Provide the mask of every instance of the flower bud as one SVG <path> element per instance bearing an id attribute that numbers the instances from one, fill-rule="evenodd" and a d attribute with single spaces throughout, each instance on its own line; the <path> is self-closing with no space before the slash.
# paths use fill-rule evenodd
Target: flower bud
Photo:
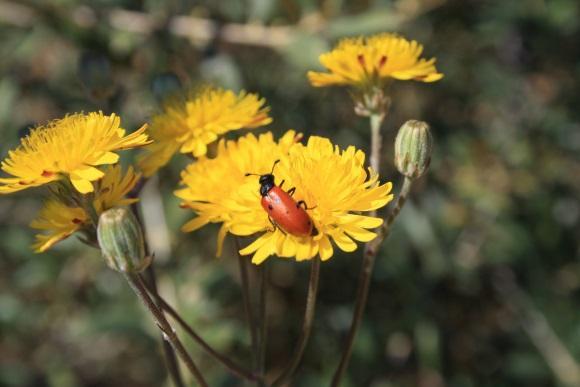
<path id="1" fill-rule="evenodd" d="M 433 144 L 433 140 L 429 126 L 426 122 L 414 120 L 409 120 L 400 128 L 395 141 L 395 164 L 399 172 L 410 179 L 414 179 L 423 175 L 428 169 L 430 162 Z"/>
<path id="2" fill-rule="evenodd" d="M 127 207 L 120 207 L 106 210 L 100 215 L 98 224 L 97 233 L 98 241 L 103 255 L 109 267 L 118 271 L 128 273 L 139 272 L 148 267 L 151 262 L 151 256 L 145 256 L 144 239 L 141 227 L 133 213 Z"/>

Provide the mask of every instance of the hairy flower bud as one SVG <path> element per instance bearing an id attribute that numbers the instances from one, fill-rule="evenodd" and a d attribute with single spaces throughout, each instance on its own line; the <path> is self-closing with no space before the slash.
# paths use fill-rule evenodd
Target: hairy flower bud
<path id="1" fill-rule="evenodd" d="M 433 140 L 429 126 L 426 122 L 414 120 L 409 120 L 400 128 L 395 141 L 395 164 L 400 173 L 409 178 L 414 179 L 423 175 L 428 169 L 430 162 L 433 144 Z"/>
<path id="2" fill-rule="evenodd" d="M 134 215 L 127 207 L 118 207 L 106 211 L 100 214 L 97 231 L 97 236 L 102 253 L 109 267 L 115 270 L 127 273 L 138 272 L 144 270 L 151 262 L 151 256 L 145 256 L 144 239 L 141 227 Z"/>

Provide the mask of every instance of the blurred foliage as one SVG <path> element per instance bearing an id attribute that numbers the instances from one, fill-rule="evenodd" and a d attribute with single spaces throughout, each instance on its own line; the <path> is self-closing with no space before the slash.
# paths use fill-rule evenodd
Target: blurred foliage
<path id="1" fill-rule="evenodd" d="M 437 145 L 430 172 L 414 186 L 411 199 L 378 259 L 367 310 L 344 386 L 578 386 L 580 354 L 580 220 L 580 95 L 577 81 L 580 77 L 580 3 L 576 0 L 479 1 L 475 0 L 279 0 L 199 1 L 69 0 L 0 1 L 0 149 L 3 156 L 31 126 L 73 112 L 99 109 L 120 114 L 125 128 L 136 129 L 158 109 L 158 96 L 176 87 L 206 81 L 262 94 L 271 105 L 274 122 L 268 129 L 280 134 L 288 128 L 332 138 L 337 144 L 368 148 L 368 124 L 354 115 L 346 89 L 314 89 L 307 84 L 305 71 L 319 66 L 316 58 L 340 37 L 392 30 L 424 43 L 427 57 L 436 56 L 445 78 L 436 84 L 397 82 L 390 88 L 393 104 L 384 129 L 383 177 L 401 185 L 392 163 L 392 145 L 397 128 L 409 118 L 431 123 Z M 0 386 L 149 386 L 170 385 L 162 362 L 158 331 L 121 278 L 105 266 L 98 253 L 71 239 L 45 254 L 35 256 L 29 247 L 33 237 L 28 225 L 41 204 L 38 189 L 0 198 Z M 216 347 L 243 362 L 250 358 L 234 245 L 229 239 L 224 258 L 214 258 L 216 227 L 209 226 L 191 235 L 178 231 L 190 214 L 179 208 L 173 193 L 184 159 L 175 162 L 147 186 L 143 201 L 151 245 L 155 251 L 161 293 Z M 350 320 L 361 253 L 336 256 L 323 266 L 315 330 L 294 386 L 328 385 Z M 277 371 L 289 356 L 300 327 L 309 265 L 273 259 L 267 262 L 272 271 L 269 314 L 268 369 Z M 189 340 L 185 340 L 213 386 L 240 385 Z M 255 36 L 232 32 L 241 24 L 278 31 Z M 179 16 L 191 16 L 189 25 Z"/>

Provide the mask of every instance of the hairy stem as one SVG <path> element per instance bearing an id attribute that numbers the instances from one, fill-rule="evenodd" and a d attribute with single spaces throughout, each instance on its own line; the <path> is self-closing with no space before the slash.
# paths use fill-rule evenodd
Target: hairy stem
<path id="1" fill-rule="evenodd" d="M 142 280 L 138 275 L 130 273 L 123 273 L 126 279 L 133 290 L 147 308 L 152 315 L 157 325 L 162 332 L 165 340 L 169 341 L 174 350 L 190 371 L 199 385 L 203 387 L 207 387 L 208 385 L 191 357 L 179 339 L 171 326 L 166 319 L 163 313 L 155 304 L 148 293 L 145 285 Z"/>
<path id="2" fill-rule="evenodd" d="M 176 355 L 173 348 L 169 342 L 162 337 L 161 339 L 165 364 L 169 375 L 173 383 L 177 387 L 184 387 L 185 385 L 182 378 Z M 159 296 L 157 286 L 157 281 L 155 273 L 154 266 L 150 265 L 145 272 L 147 280 L 144 282 L 155 301 L 157 307 L 160 309 L 161 307 L 158 301 Z M 137 203 L 133 203 L 130 207 L 136 218 L 137 218 L 143 229 L 146 227 L 139 211 Z M 151 255 L 150 247 L 146 238 L 144 238 L 145 253 L 147 256 Z M 140 181 L 139 189 L 133 193 L 134 197 L 137 197 L 144 183 L 142 178 Z"/>
<path id="3" fill-rule="evenodd" d="M 266 385 L 264 381 L 265 375 L 266 344 L 267 322 L 267 293 L 268 271 L 268 265 L 265 263 L 260 266 L 259 278 L 260 276 L 259 303 L 259 329 L 258 356 L 257 354 L 258 362 L 258 374 L 260 379 L 258 384 L 262 387 Z"/>
<path id="4" fill-rule="evenodd" d="M 165 362 L 170 377 L 176 387 L 185 387 L 181 374 L 175 353 L 170 343 L 162 338 L 162 343 Z M 156 278 L 153 265 L 150 265 L 146 270 L 147 281 L 145 281 L 148 290 L 154 298 L 157 308 L 162 308 L 159 301 L 160 297 L 158 294 Z"/>
<path id="5" fill-rule="evenodd" d="M 239 238 L 236 237 L 235 240 L 240 270 L 243 300 L 247 323 L 249 327 L 251 340 L 251 345 L 253 356 L 253 368 L 255 371 L 258 363 L 258 342 L 256 322 L 252 311 L 249 284 L 248 259 L 242 256 L 239 252 L 241 248 Z"/>
<path id="6" fill-rule="evenodd" d="M 356 335 L 361 323 L 367 301 L 376 255 L 381 244 L 389 234 L 391 226 L 401 210 L 407 198 L 413 181 L 405 176 L 403 186 L 394 207 L 384 222 L 377 237 L 366 245 L 359 279 L 359 283 L 351 325 L 339 365 L 333 377 L 331 386 L 338 387 L 349 363 Z"/>
<path id="7" fill-rule="evenodd" d="M 186 333 L 204 349 L 209 354 L 221 363 L 233 374 L 239 377 L 252 381 L 258 380 L 256 376 L 235 363 L 227 357 L 221 354 L 214 349 L 183 319 L 175 309 L 164 300 L 161 296 L 152 294 L 156 299 L 156 303 L 184 329 Z M 151 292 L 150 288 L 147 289 Z"/>
<path id="8" fill-rule="evenodd" d="M 279 386 L 291 378 L 299 365 L 310 336 L 314 318 L 319 279 L 320 267 L 320 260 L 317 258 L 313 258 L 311 265 L 311 269 L 303 321 L 302 330 L 292 357 L 284 371 L 280 375 L 272 384 L 274 386 Z"/>

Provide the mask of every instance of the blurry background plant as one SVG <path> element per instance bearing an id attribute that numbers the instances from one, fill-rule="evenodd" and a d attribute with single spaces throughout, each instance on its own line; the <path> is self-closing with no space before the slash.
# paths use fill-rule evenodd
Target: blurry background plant
<path id="1" fill-rule="evenodd" d="M 414 184 L 412 196 L 377 259 L 369 302 L 344 385 L 403 386 L 450 386 L 580 385 L 580 335 L 577 306 L 580 283 L 580 156 L 579 93 L 574 81 L 580 76 L 579 5 L 576 0 L 502 2 L 415 0 L 349 2 L 324 0 L 166 2 L 32 0 L 0 2 L 0 105 L 1 155 L 14 146 L 31 125 L 64 116 L 67 112 L 102 110 L 122 116 L 125 127 L 138 127 L 160 109 L 157 101 L 179 80 L 181 84 L 212 80 L 224 87 L 258 93 L 268 101 L 278 137 L 287 128 L 329 137 L 338 145 L 368 146 L 368 124 L 354 114 L 349 94 L 331 89 L 315 89 L 308 85 L 306 70 L 319 69 L 318 55 L 344 36 L 390 31 L 421 41 L 446 77 L 436 84 L 394 83 L 389 91 L 393 102 L 384 130 L 383 179 L 397 181 L 392 152 L 396 128 L 411 117 L 431 123 L 436 144 L 429 173 Z M 92 385 L 157 386 L 166 382 L 156 330 L 120 277 L 106 267 L 97 253 L 71 238 L 40 257 L 30 251 L 33 235 L 28 225 L 41 206 L 36 193 L 27 191 L 0 199 L 0 386 L 69 386 Z M 176 160 L 142 193 L 148 234 L 158 267 L 160 292 L 219 349 L 241 360 L 251 358 L 233 246 L 227 242 L 218 265 L 214 256 L 217 227 L 209 226 L 194 235 L 177 231 L 191 214 L 178 208 L 179 199 L 172 195 L 185 160 Z M 338 255 L 322 271 L 314 331 L 295 385 L 322 386 L 330 380 L 348 326 L 360 260 L 358 255 Z M 270 331 L 286 333 L 268 337 L 269 370 L 283 365 L 299 330 L 309 266 L 279 260 L 271 261 Z M 211 385 L 232 385 L 231 376 L 187 340 Z"/>

